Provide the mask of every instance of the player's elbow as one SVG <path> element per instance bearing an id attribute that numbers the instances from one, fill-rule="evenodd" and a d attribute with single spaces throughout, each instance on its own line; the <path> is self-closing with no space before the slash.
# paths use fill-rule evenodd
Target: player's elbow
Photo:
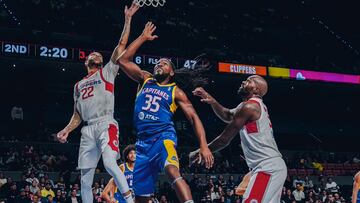
<path id="1" fill-rule="evenodd" d="M 188 120 L 190 123 L 190 124 L 194 126 L 196 123 L 197 122 L 201 122 L 199 118 L 196 113 L 190 113 L 188 116 Z"/>
<path id="2" fill-rule="evenodd" d="M 118 60 L 117 61 L 118 64 L 122 66 L 126 66 L 130 61 L 130 59 L 129 58 L 124 56 L 125 54 L 124 53 L 126 52 L 123 52 L 120 56 Z"/>

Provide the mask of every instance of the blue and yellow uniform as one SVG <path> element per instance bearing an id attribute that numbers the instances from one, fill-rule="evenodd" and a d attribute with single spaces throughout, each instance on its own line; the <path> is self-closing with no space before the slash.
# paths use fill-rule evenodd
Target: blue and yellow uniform
<path id="1" fill-rule="evenodd" d="M 357 194 L 357 203 L 360 203 L 360 187 Z"/>
<path id="2" fill-rule="evenodd" d="M 133 169 L 130 169 L 127 163 L 123 164 L 122 164 L 119 166 L 122 172 L 123 172 L 129 186 L 129 188 L 132 192 L 133 190 Z M 126 203 L 126 202 L 119 190 L 116 188 L 115 190 L 114 197 L 118 202 L 119 203 Z"/>
<path id="3" fill-rule="evenodd" d="M 175 101 L 175 91 L 177 87 L 175 83 L 164 85 L 157 83 L 155 79 L 149 77 L 144 83 L 139 91 L 135 102 L 134 119 L 135 127 L 137 131 L 137 135 L 136 150 L 137 156 L 134 169 L 134 191 L 136 195 L 143 196 L 149 196 L 155 192 L 155 184 L 157 180 L 158 173 L 164 169 L 167 165 L 171 164 L 179 167 L 178 157 L 176 152 L 177 138 L 173 122 L 173 115 L 177 107 Z"/>

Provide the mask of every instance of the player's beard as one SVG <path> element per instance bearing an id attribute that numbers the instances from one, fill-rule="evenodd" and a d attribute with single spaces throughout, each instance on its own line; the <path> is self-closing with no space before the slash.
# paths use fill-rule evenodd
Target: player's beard
<path id="1" fill-rule="evenodd" d="M 237 94 L 243 99 L 244 98 L 248 97 L 251 93 L 243 86 L 241 86 L 238 90 Z"/>
<path id="2" fill-rule="evenodd" d="M 89 60 L 88 63 L 88 67 L 91 68 L 100 68 L 104 65 L 103 64 L 102 62 L 96 62 L 93 60 Z"/>
<path id="3" fill-rule="evenodd" d="M 161 73 L 155 73 L 154 77 L 158 83 L 160 83 L 167 79 L 168 75 L 169 74 Z"/>

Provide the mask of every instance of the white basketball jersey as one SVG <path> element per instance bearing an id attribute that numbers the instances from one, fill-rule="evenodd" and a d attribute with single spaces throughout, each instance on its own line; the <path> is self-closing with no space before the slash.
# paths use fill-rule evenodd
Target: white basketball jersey
<path id="1" fill-rule="evenodd" d="M 93 73 L 87 76 L 77 83 L 74 88 L 74 99 L 76 106 L 77 110 L 81 116 L 82 120 L 90 122 L 100 119 L 105 116 L 113 116 L 114 110 L 114 81 L 118 71 L 119 66 L 110 61 L 104 67 Z"/>
<path id="2" fill-rule="evenodd" d="M 240 131 L 240 135 L 242 148 L 246 159 L 247 164 L 249 168 L 255 168 L 260 163 L 265 160 L 276 157 L 282 157 L 282 156 L 277 147 L 277 145 L 273 136 L 273 131 L 272 126 L 266 106 L 260 98 L 252 98 L 247 102 L 255 102 L 259 104 L 261 108 L 261 115 L 259 119 L 255 121 L 247 123 Z"/>

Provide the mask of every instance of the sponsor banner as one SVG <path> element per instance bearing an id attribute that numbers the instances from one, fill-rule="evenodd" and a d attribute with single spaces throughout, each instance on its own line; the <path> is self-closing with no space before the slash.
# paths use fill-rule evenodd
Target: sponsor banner
<path id="1" fill-rule="evenodd" d="M 337 73 L 320 72 L 312 71 L 298 70 L 294 69 L 290 69 L 290 77 L 299 80 L 316 80 L 329 82 L 348 83 L 356 84 L 360 84 L 360 76 L 358 75 L 341 74 Z"/>
<path id="2" fill-rule="evenodd" d="M 219 62 L 218 66 L 219 72 L 231 73 L 242 74 L 254 75 L 254 74 L 258 75 L 265 76 L 267 75 L 267 71 L 265 66 L 259 66 L 251 65 L 239 64 L 225 63 Z"/>
<path id="3" fill-rule="evenodd" d="M 290 78 L 290 69 L 286 68 L 274 67 L 270 67 L 269 66 L 268 71 L 269 76 L 273 77 Z"/>

